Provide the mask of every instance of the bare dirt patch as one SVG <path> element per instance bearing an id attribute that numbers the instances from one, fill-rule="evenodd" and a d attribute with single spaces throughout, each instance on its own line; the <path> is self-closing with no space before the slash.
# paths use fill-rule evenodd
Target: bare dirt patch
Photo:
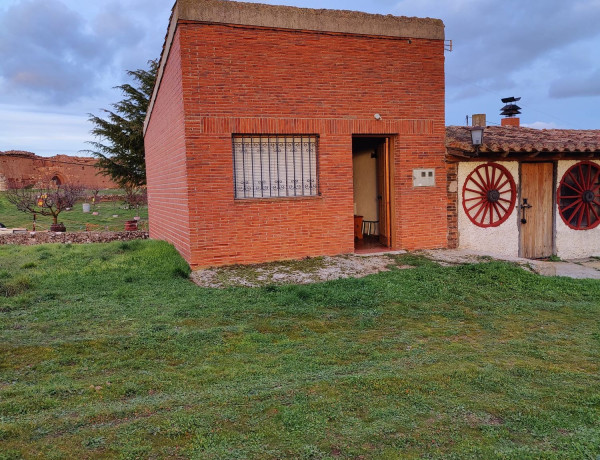
<path id="1" fill-rule="evenodd" d="M 192 280 L 201 287 L 222 288 L 232 286 L 255 287 L 273 284 L 305 284 L 352 277 L 358 278 L 388 270 L 393 267 L 401 269 L 413 267 L 399 264 L 393 254 L 381 254 L 365 256 L 350 254 L 332 257 L 328 256 L 291 261 L 287 261 L 243 266 L 232 266 L 204 269 L 193 272 L 191 276 Z"/>
<path id="2" fill-rule="evenodd" d="M 241 265 L 221 267 L 198 270 L 192 273 L 191 279 L 201 287 L 224 288 L 232 286 L 243 287 L 257 287 L 272 284 L 306 284 L 353 277 L 358 278 L 388 270 L 392 268 L 401 269 L 414 268 L 396 255 L 405 253 L 405 250 L 391 253 L 384 253 L 365 255 L 350 254 L 338 256 L 328 256 L 252 265 Z M 500 260 L 515 263 L 525 270 L 545 276 L 564 276 L 574 278 L 600 278 L 600 271 L 596 266 L 598 259 L 594 258 L 586 259 L 584 263 L 542 261 L 510 257 L 495 257 L 474 251 L 462 250 L 425 250 L 411 253 L 415 257 L 425 258 L 445 267 L 467 264 L 474 264 Z"/>

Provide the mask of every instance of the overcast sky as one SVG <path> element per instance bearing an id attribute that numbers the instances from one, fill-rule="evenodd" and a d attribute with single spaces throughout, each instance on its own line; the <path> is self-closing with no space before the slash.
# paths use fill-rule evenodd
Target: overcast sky
<path id="1" fill-rule="evenodd" d="M 600 129 L 600 0 L 283 0 L 262 2 L 316 8 L 351 9 L 374 13 L 441 18 L 446 25 L 446 38 L 453 41 L 453 52 L 446 52 L 446 124 L 465 124 L 465 116 L 475 113 L 487 113 L 488 124 L 499 124 L 500 97 L 521 96 L 522 124 L 543 128 Z M 74 154 L 87 147 L 85 142 L 91 140 L 88 113 L 97 113 L 122 97 L 113 87 L 128 81 L 125 70 L 146 68 L 147 61 L 160 55 L 172 4 L 172 0 L 132 0 L 84 2 L 80 0 L 0 0 L 0 150 L 27 150 L 41 155 Z"/>

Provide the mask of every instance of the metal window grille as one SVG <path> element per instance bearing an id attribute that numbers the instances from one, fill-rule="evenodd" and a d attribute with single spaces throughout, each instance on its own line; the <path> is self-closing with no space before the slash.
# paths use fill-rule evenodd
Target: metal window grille
<path id="1" fill-rule="evenodd" d="M 234 135 L 233 140 L 234 176 L 235 184 L 234 188 L 235 198 L 261 198 L 307 196 L 313 196 L 318 194 L 317 164 L 317 136 L 274 136 L 256 135 L 252 136 Z"/>

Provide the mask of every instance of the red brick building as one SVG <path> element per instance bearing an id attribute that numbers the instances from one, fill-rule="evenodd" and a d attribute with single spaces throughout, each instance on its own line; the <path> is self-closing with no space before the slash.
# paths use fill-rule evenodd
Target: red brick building
<path id="1" fill-rule="evenodd" d="M 441 20 L 375 15 L 349 11 L 319 10 L 215 0 L 178 0 L 174 6 L 145 126 L 145 138 L 151 237 L 172 242 L 192 267 L 255 262 L 355 252 L 355 234 L 372 233 L 381 246 L 394 249 L 438 248 L 447 246 L 444 102 L 444 26 Z M 366 222 L 361 229 L 359 214 Z"/>

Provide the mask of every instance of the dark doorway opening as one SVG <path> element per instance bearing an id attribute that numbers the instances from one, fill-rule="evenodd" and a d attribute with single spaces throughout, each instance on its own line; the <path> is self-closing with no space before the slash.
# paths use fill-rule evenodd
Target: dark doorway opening
<path id="1" fill-rule="evenodd" d="M 385 251 L 392 246 L 391 231 L 391 203 L 390 147 L 391 143 L 389 137 L 378 137 L 354 136 L 352 152 L 353 158 L 354 212 L 354 230 L 355 252 L 364 253 Z"/>

